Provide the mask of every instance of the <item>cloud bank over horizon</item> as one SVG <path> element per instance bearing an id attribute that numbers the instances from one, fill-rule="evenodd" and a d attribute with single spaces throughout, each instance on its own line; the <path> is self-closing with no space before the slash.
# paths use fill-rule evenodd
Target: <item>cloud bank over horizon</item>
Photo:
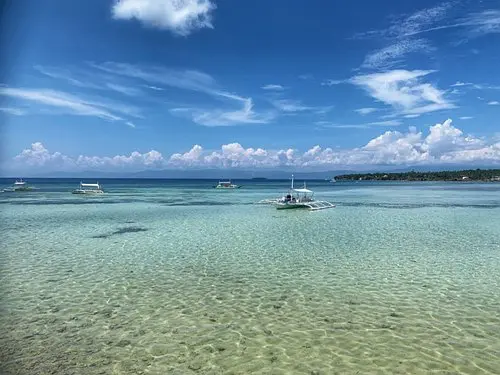
<path id="1" fill-rule="evenodd" d="M 488 139 L 465 134 L 458 128 L 452 125 L 452 119 L 430 126 L 425 134 L 411 126 L 406 132 L 394 131 L 387 131 L 360 147 L 340 150 L 316 145 L 304 152 L 292 148 L 275 150 L 260 148 L 246 148 L 239 143 L 224 144 L 217 150 L 206 150 L 200 145 L 194 145 L 190 150 L 168 156 L 156 150 L 145 152 L 134 151 L 127 155 L 105 156 L 90 156 L 84 155 L 72 156 L 50 151 L 40 142 L 35 142 L 28 148 L 22 151 L 4 165 L 4 172 L 36 173 L 91 171 L 126 172 L 161 169 L 234 169 L 257 168 L 266 169 L 291 168 L 314 171 L 349 167 L 355 169 L 385 165 L 399 166 L 412 165 L 432 165 L 461 164 L 473 166 L 478 164 L 485 165 L 500 166 L 500 140 L 494 137 Z"/>

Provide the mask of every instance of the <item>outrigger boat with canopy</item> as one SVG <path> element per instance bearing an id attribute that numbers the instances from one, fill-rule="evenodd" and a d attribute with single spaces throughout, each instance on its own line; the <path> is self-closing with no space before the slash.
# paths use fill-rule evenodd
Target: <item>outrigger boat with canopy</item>
<path id="1" fill-rule="evenodd" d="M 3 189 L 3 192 L 21 192 L 37 190 L 35 187 L 27 185 L 26 181 L 23 180 L 23 179 L 19 179 L 14 182 L 13 187 L 9 188 Z"/>
<path id="2" fill-rule="evenodd" d="M 277 210 L 286 209 L 293 209 L 302 208 L 314 211 L 326 209 L 335 207 L 335 205 L 327 201 L 318 201 L 314 199 L 314 192 L 307 188 L 305 182 L 303 188 L 294 189 L 294 176 L 292 175 L 291 187 L 286 195 L 281 198 L 272 200 L 263 200 L 257 203 L 262 204 L 270 204 L 275 206 Z"/>
<path id="3" fill-rule="evenodd" d="M 80 182 L 80 184 L 79 188 L 72 191 L 72 194 L 100 194 L 104 193 L 100 184 L 98 183 L 92 184 L 94 183 L 84 183 Z"/>

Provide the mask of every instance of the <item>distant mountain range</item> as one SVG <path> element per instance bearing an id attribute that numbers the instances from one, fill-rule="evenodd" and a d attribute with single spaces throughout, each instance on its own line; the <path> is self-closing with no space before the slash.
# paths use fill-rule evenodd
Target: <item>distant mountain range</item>
<path id="1" fill-rule="evenodd" d="M 402 173 L 412 171 L 420 172 L 453 171 L 471 169 L 471 165 L 444 165 L 422 166 L 411 166 L 405 167 L 388 165 L 386 166 L 373 166 L 361 169 L 351 169 L 320 171 L 309 171 L 286 169 L 277 170 L 265 169 L 255 170 L 233 169 L 195 169 L 179 170 L 175 169 L 155 170 L 148 170 L 133 172 L 116 172 L 94 171 L 64 172 L 36 173 L 32 173 L 20 176 L 4 176 L 2 177 L 21 178 L 79 178 L 86 179 L 109 178 L 166 179 L 247 179 L 257 178 L 278 179 L 290 179 L 292 172 L 297 179 L 330 179 L 339 175 L 343 175 L 361 173 Z M 486 169 L 498 167 L 499 166 L 474 166 L 474 168 Z"/>

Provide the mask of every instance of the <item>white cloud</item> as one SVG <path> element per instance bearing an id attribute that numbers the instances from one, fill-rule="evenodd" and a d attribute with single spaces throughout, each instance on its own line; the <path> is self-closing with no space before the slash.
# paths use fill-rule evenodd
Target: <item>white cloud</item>
<path id="1" fill-rule="evenodd" d="M 486 104 L 490 105 L 500 105 L 500 102 L 496 101 L 491 101 Z"/>
<path id="2" fill-rule="evenodd" d="M 212 19 L 212 13 L 216 6 L 211 0 L 116 0 L 112 8 L 112 14 L 115 19 L 127 20 L 136 19 L 145 25 L 160 29 L 169 30 L 175 34 L 183 36 L 187 36 L 196 30 L 204 28 L 213 28 Z"/>
<path id="3" fill-rule="evenodd" d="M 422 83 L 420 79 L 435 71 L 416 70 L 412 71 L 404 70 L 393 70 L 387 72 L 356 76 L 350 79 L 351 83 L 361 87 L 367 91 L 372 97 L 391 106 L 399 113 L 414 115 L 446 109 L 455 108 L 455 105 L 445 99 L 444 92 L 427 83 Z"/>
<path id="4" fill-rule="evenodd" d="M 461 120 L 469 120 L 475 118 L 471 116 L 463 116 L 458 118 Z"/>
<path id="5" fill-rule="evenodd" d="M 282 85 L 276 84 L 268 84 L 261 87 L 263 90 L 272 91 L 283 91 L 285 89 Z"/>
<path id="6" fill-rule="evenodd" d="M 354 111 L 362 115 L 366 115 L 374 112 L 378 110 L 379 109 L 371 107 L 368 107 L 364 108 L 359 108 Z"/>
<path id="7" fill-rule="evenodd" d="M 129 121 L 128 122 L 127 120 L 126 125 L 132 128 L 136 128 L 136 125 L 133 123 Z"/>
<path id="8" fill-rule="evenodd" d="M 57 152 L 51 153 L 39 142 L 33 143 L 31 147 L 23 151 L 7 165 L 16 172 L 23 171 L 91 170 L 128 171 L 155 168 L 272 168 L 289 167 L 309 169 L 325 169 L 346 166 L 362 168 L 372 165 L 437 165 L 449 163 L 481 163 L 500 164 L 500 141 L 494 137 L 487 139 L 467 135 L 452 125 L 450 118 L 441 124 L 430 126 L 426 135 L 411 126 L 407 132 L 387 131 L 367 142 L 364 146 L 351 149 L 334 149 L 317 145 L 302 153 L 292 148 L 275 150 L 269 150 L 262 148 L 245 148 L 239 143 L 223 144 L 219 150 L 210 151 L 197 144 L 185 153 L 176 153 L 165 159 L 158 151 L 153 150 L 145 153 L 134 151 L 130 155 L 104 156 L 81 156 L 71 157 Z"/>

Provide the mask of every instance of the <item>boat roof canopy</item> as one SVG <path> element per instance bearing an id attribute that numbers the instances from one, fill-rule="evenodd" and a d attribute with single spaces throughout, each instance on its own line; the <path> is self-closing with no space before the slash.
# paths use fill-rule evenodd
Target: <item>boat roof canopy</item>
<path id="1" fill-rule="evenodd" d="M 80 185 L 83 187 L 100 187 L 100 186 L 97 182 L 96 184 L 90 183 L 81 183 Z"/>
<path id="2" fill-rule="evenodd" d="M 293 189 L 294 192 L 301 193 L 312 193 L 314 192 L 310 190 L 305 188 L 301 188 L 303 189 Z"/>

